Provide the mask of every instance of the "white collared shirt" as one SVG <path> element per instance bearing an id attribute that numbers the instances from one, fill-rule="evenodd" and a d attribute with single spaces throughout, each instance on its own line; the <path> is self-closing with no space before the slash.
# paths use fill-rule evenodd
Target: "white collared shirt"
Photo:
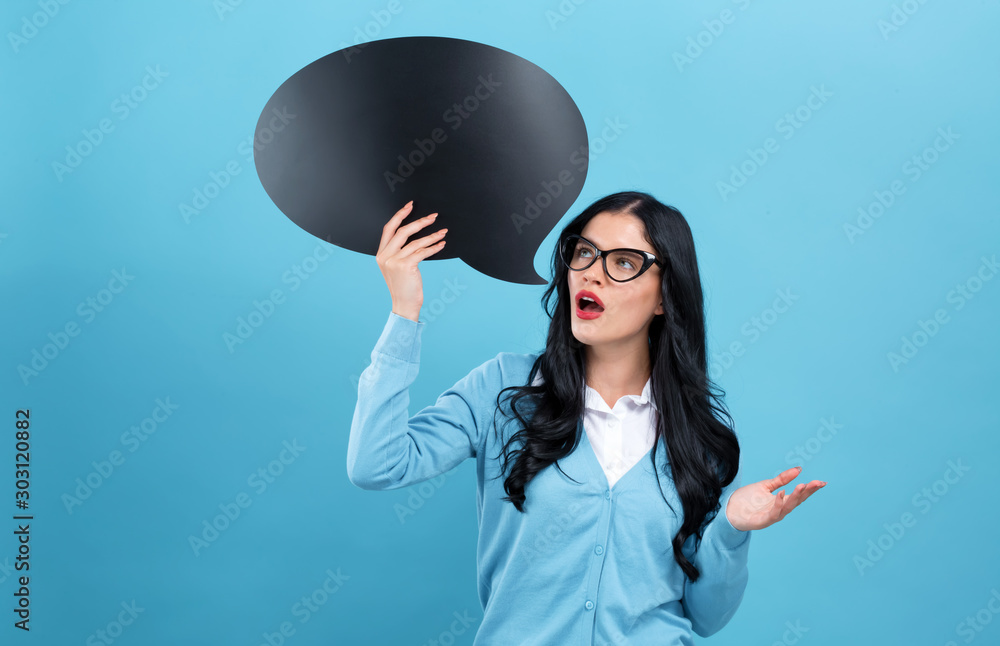
<path id="1" fill-rule="evenodd" d="M 587 385 L 585 391 L 583 426 L 595 454 L 611 487 L 641 459 L 645 456 L 654 444 L 658 410 L 651 396 L 651 376 L 647 381 L 640 395 L 624 395 L 610 408 L 596 390 Z M 539 373 L 531 385 L 536 385 L 543 381 Z"/>

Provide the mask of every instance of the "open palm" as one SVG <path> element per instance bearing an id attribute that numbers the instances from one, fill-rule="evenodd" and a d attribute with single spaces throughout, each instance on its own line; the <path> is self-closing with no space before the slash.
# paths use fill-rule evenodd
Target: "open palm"
<path id="1" fill-rule="evenodd" d="M 801 472 L 801 467 L 793 467 L 775 477 L 744 486 L 734 491 L 729 500 L 726 511 L 730 523 L 738 530 L 762 529 L 779 521 L 802 502 L 827 483 L 815 479 L 807 484 L 799 483 L 790 495 L 786 496 L 784 490 L 775 495 L 771 493 L 787 484 Z"/>

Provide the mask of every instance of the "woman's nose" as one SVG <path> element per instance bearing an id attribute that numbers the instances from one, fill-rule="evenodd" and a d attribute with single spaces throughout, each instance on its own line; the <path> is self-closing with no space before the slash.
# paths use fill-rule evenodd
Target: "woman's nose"
<path id="1" fill-rule="evenodd" d="M 603 280 L 605 276 L 603 265 L 602 258 L 597 258 L 590 266 L 582 272 L 585 279 L 589 282 L 599 282 Z"/>

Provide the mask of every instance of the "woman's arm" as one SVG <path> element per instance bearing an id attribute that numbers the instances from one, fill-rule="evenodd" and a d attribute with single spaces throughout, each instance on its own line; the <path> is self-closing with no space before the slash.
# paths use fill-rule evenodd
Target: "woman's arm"
<path id="1" fill-rule="evenodd" d="M 699 569 L 700 575 L 697 581 L 693 583 L 686 577 L 682 604 L 696 634 L 707 637 L 721 630 L 729 621 L 740 605 L 748 580 L 748 570 L 747 563 L 751 532 L 737 530 L 728 519 L 726 512 L 730 496 L 740 485 L 741 478 L 738 474 L 733 482 L 723 490 L 720 498 L 721 506 L 719 512 L 705 528 L 699 548 L 692 562 Z"/>
<path id="2" fill-rule="evenodd" d="M 412 417 L 408 416 L 409 388 L 418 374 L 421 332 L 426 324 L 392 313 L 372 353 L 372 362 L 360 375 L 358 399 L 348 440 L 347 469 L 350 482 L 364 489 L 394 489 L 422 482 L 452 469 L 465 459 L 474 456 L 480 443 L 479 403 L 489 390 L 488 378 L 496 364 L 496 358 L 485 362 L 438 397 L 436 403 L 424 408 Z"/>
<path id="3" fill-rule="evenodd" d="M 686 607 L 694 629 L 699 635 L 708 636 L 722 628 L 729 620 L 739 606 L 747 580 L 747 556 L 750 530 L 767 528 L 783 519 L 788 513 L 821 488 L 827 486 L 825 481 L 813 480 L 808 483 L 799 483 L 787 497 L 783 489 L 775 496 L 773 492 L 788 484 L 801 473 L 801 467 L 793 467 L 782 472 L 778 476 L 740 487 L 740 475 L 723 491 L 720 511 L 703 534 L 702 550 L 711 532 L 709 548 L 694 561 L 704 575 L 710 573 L 703 586 L 701 577 L 694 585 L 687 581 L 685 589 Z"/>

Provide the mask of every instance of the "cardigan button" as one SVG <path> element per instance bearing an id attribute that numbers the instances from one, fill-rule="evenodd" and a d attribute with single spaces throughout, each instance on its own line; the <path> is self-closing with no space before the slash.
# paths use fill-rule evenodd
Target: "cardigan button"
<path id="1" fill-rule="evenodd" d="M 585 609 L 590 610 L 594 608 L 594 604 L 593 602 L 588 600 L 585 604 Z"/>
<path id="2" fill-rule="evenodd" d="M 606 499 L 610 499 L 611 497 L 611 492 L 609 489 L 605 491 L 605 497 Z"/>
<path id="3" fill-rule="evenodd" d="M 604 549 L 601 545 L 597 545 L 595 548 L 595 553 L 599 555 L 603 553 Z"/>

